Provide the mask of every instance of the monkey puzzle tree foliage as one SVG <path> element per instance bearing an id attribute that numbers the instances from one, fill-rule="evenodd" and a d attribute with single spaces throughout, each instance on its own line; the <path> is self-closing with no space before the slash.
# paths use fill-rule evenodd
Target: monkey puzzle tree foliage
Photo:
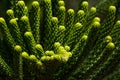
<path id="1" fill-rule="evenodd" d="M 87 8 L 89 5 L 87 1 L 82 1 L 78 11 L 76 12 L 72 9 L 66 9 L 65 4 L 63 0 L 43 0 L 39 2 L 37 1 L 33 1 L 30 8 L 25 5 L 24 1 L 16 1 L 14 6 L 10 9 L 6 11 L 6 18 L 0 17 L 0 26 L 3 36 L 3 40 L 1 40 L 0 45 L 0 77 L 4 80 L 61 80 L 98 80 L 96 79 L 103 80 L 119 80 L 120 78 L 119 73 L 120 75 L 120 62 L 119 64 L 120 58 L 120 46 L 119 48 L 120 40 L 120 20 L 116 20 L 116 8 L 114 5 L 110 5 L 107 11 L 107 15 L 105 19 L 101 22 L 101 18 L 97 16 L 98 12 L 96 7 Z"/>

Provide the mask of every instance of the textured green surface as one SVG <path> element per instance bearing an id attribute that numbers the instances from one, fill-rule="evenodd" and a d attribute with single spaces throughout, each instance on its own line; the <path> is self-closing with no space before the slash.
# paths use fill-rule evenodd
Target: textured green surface
<path id="1" fill-rule="evenodd" d="M 65 4 L 64 0 L 43 0 L 39 2 L 35 1 L 31 3 L 31 6 L 27 7 L 24 1 L 20 1 L 16 2 L 16 5 L 12 5 L 12 9 L 7 10 L 4 18 L 0 16 L 0 27 L 3 38 L 1 38 L 0 43 L 0 79 L 5 80 L 119 80 L 120 78 L 119 73 L 120 75 L 120 45 L 120 20 L 117 19 L 116 12 L 117 11 L 116 6 L 110 4 L 114 4 L 115 1 L 111 2 L 105 9 L 106 13 L 105 17 L 101 19 L 101 12 L 99 13 L 102 5 L 108 4 L 108 0 L 101 0 L 99 4 L 95 7 L 88 7 L 91 6 L 87 1 L 80 2 L 81 6 L 79 6 L 79 10 L 77 9 L 75 10 L 71 8 L 70 9 L 66 8 L 66 4 Z"/>

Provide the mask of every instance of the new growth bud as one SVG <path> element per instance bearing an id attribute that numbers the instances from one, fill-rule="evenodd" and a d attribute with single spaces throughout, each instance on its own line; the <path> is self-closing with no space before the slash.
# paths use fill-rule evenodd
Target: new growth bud
<path id="1" fill-rule="evenodd" d="M 52 22 L 53 22 L 57 23 L 58 21 L 57 17 L 52 17 Z"/>
<path id="2" fill-rule="evenodd" d="M 65 7 L 64 6 L 60 6 L 59 9 L 61 11 L 65 11 Z"/>
<path id="3" fill-rule="evenodd" d="M 21 21 L 26 22 L 28 22 L 29 21 L 27 16 L 23 16 L 22 18 L 21 16 Z"/>
<path id="4" fill-rule="evenodd" d="M 3 19 L 1 16 L 0 20 L 0 24 L 6 23 L 5 22 L 4 17 Z"/>
<path id="5" fill-rule="evenodd" d="M 111 42 L 110 41 L 107 45 L 107 48 L 110 49 L 114 49 L 115 48 L 115 44 Z"/>
<path id="6" fill-rule="evenodd" d="M 94 22 L 93 23 L 94 28 L 100 28 L 100 22 L 96 21 Z"/>
<path id="7" fill-rule="evenodd" d="M 79 10 L 77 14 L 84 15 L 85 14 L 83 10 Z"/>
<path id="8" fill-rule="evenodd" d="M 58 48 L 58 46 L 59 48 L 61 44 L 59 42 L 55 42 L 54 45 L 54 47 Z"/>
<path id="9" fill-rule="evenodd" d="M 82 28 L 83 25 L 80 23 L 78 21 L 75 25 L 76 28 Z"/>
<path id="10" fill-rule="evenodd" d="M 58 4 L 60 6 L 65 6 L 65 5 L 64 1 L 59 1 Z"/>
<path id="11" fill-rule="evenodd" d="M 46 56 L 42 56 L 40 60 L 43 62 L 45 61 L 49 61 L 51 58 L 52 57 Z"/>
<path id="12" fill-rule="evenodd" d="M 37 44 L 35 47 L 38 49 L 43 49 L 42 46 L 43 45 Z"/>
<path id="13" fill-rule="evenodd" d="M 33 7 L 39 7 L 39 2 L 38 1 L 34 1 L 32 4 Z"/>
<path id="14" fill-rule="evenodd" d="M 37 61 L 36 63 L 38 66 L 42 66 L 42 62 L 41 61 Z"/>
<path id="15" fill-rule="evenodd" d="M 45 54 L 46 56 L 50 56 L 54 55 L 54 51 L 46 51 Z"/>
<path id="16" fill-rule="evenodd" d="M 18 1 L 17 6 L 25 6 L 25 5 L 24 1 Z"/>
<path id="17" fill-rule="evenodd" d="M 61 59 L 60 55 L 53 55 L 53 57 L 52 55 L 53 59 L 58 60 L 60 61 Z"/>
<path id="18" fill-rule="evenodd" d="M 12 25 L 16 24 L 17 24 L 17 23 L 16 19 L 11 19 L 10 22 L 10 24 L 14 24 Z"/>
<path id="19" fill-rule="evenodd" d="M 84 6 L 88 6 L 88 2 L 87 1 L 83 1 L 82 4 Z"/>
<path id="20" fill-rule="evenodd" d="M 120 21 L 119 19 L 116 23 L 116 25 L 120 25 Z"/>
<path id="21" fill-rule="evenodd" d="M 32 33 L 30 32 L 25 32 L 25 34 L 23 34 L 27 37 L 33 36 L 32 35 Z"/>
<path id="22" fill-rule="evenodd" d="M 33 61 L 37 61 L 37 59 L 35 55 L 30 55 L 29 59 Z"/>
<path id="23" fill-rule="evenodd" d="M 23 57 L 28 59 L 29 57 L 28 53 L 26 52 L 22 52 L 21 56 L 22 54 L 22 58 Z"/>
<path id="24" fill-rule="evenodd" d="M 87 40 L 88 38 L 88 36 L 87 35 L 83 35 L 82 38 L 82 40 Z"/>
<path id="25" fill-rule="evenodd" d="M 68 12 L 70 14 L 74 14 L 74 10 L 73 9 L 69 9 Z"/>
<path id="26" fill-rule="evenodd" d="M 14 50 L 18 52 L 22 52 L 22 48 L 18 45 L 17 44 L 14 48 Z"/>
<path id="27" fill-rule="evenodd" d="M 59 26 L 59 30 L 64 31 L 65 31 L 66 27 L 65 29 L 65 26 Z"/>
<path id="28" fill-rule="evenodd" d="M 45 61 L 46 56 L 42 56 L 40 60 L 43 61 Z"/>
<path id="29" fill-rule="evenodd" d="M 109 11 L 116 11 L 116 7 L 114 6 L 110 6 L 109 9 Z"/>
<path id="30" fill-rule="evenodd" d="M 96 8 L 95 7 L 91 7 L 90 11 L 94 13 L 96 12 Z"/>
<path id="31" fill-rule="evenodd" d="M 100 22 L 100 18 L 98 17 L 96 17 L 92 20 L 95 21 Z"/>
<path id="32" fill-rule="evenodd" d="M 68 51 L 70 50 L 70 47 L 69 46 L 65 46 L 65 50 Z"/>
<path id="33" fill-rule="evenodd" d="M 9 15 L 13 15 L 14 13 L 12 9 L 9 9 L 9 11 L 8 9 L 6 13 Z"/>
<path id="34" fill-rule="evenodd" d="M 106 42 L 112 42 L 112 37 L 110 36 L 106 36 L 104 40 Z"/>

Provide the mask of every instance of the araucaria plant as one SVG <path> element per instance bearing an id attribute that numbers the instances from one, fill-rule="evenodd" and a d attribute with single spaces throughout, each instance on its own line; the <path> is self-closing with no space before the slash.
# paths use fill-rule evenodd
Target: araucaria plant
<path id="1" fill-rule="evenodd" d="M 96 15 L 98 10 L 94 7 L 88 8 L 88 1 L 83 1 L 77 12 L 72 9 L 66 9 L 65 4 L 63 0 L 42 0 L 41 2 L 33 1 L 30 8 L 25 5 L 24 1 L 19 1 L 15 0 L 14 4 L 10 9 L 6 11 L 6 18 L 0 17 L 0 26 L 3 37 L 0 44 L 0 79 L 5 80 L 120 80 L 120 62 L 119 64 L 120 58 L 120 20 L 116 20 L 116 7 L 112 5 L 109 6 L 106 18 L 102 22 L 100 17 Z"/>

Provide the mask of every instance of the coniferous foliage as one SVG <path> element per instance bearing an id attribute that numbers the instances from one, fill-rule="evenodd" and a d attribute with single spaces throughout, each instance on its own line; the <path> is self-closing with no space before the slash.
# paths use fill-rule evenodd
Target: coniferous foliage
<path id="1" fill-rule="evenodd" d="M 39 2 L 37 1 L 33 1 L 30 8 L 27 7 L 24 1 L 12 0 L 11 2 L 12 8 L 6 11 L 6 18 L 0 17 L 0 28 L 3 35 L 3 38 L 0 43 L 0 78 L 4 80 L 99 80 L 119 80 L 120 78 L 119 73 L 120 75 L 120 53 L 119 55 L 120 49 L 120 36 L 119 38 L 120 32 L 120 20 L 116 20 L 116 13 L 117 9 L 114 5 L 110 5 L 107 11 L 107 16 L 102 22 L 100 17 L 97 15 L 100 9 L 93 7 L 89 8 L 89 4 L 86 0 L 82 2 L 77 12 L 72 9 L 66 9 L 65 4 L 63 0 L 43 0 Z"/>

